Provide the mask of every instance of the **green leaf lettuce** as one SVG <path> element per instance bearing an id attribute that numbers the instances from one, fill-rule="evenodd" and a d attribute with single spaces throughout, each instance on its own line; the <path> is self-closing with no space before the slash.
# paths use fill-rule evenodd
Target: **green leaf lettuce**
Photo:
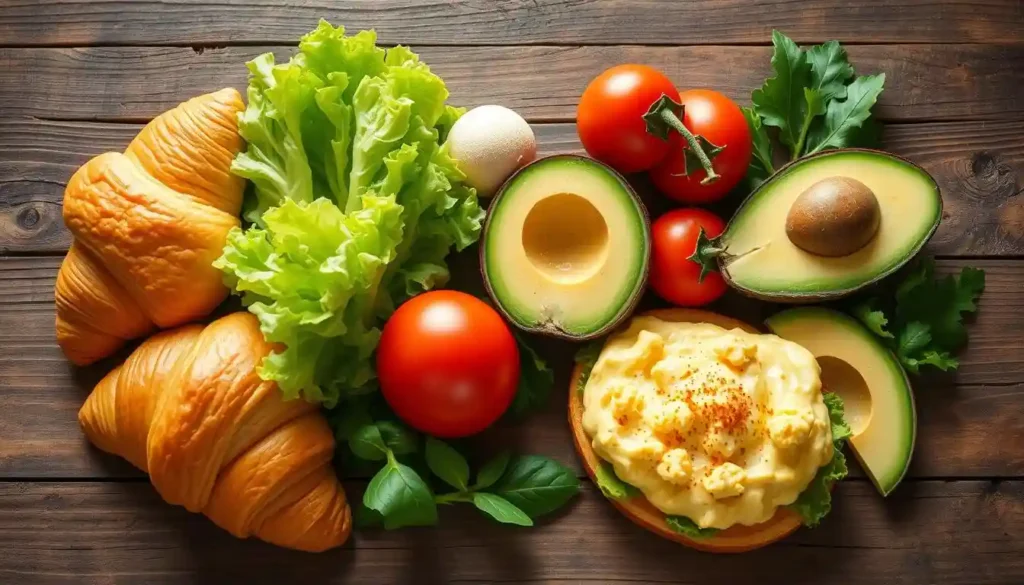
<path id="1" fill-rule="evenodd" d="M 378 48 L 373 31 L 346 36 L 343 28 L 323 23 L 301 39 L 298 55 L 279 65 L 269 53 L 250 61 L 249 106 L 239 117 L 239 129 L 249 146 L 233 162 L 232 171 L 253 183 L 243 218 L 253 226 L 232 231 L 217 266 L 225 273 L 225 280 L 259 319 L 264 337 L 282 347 L 265 358 L 259 376 L 277 383 L 287 398 L 303 397 L 332 407 L 340 398 L 373 390 L 372 356 L 380 336 L 379 324 L 406 298 L 446 283 L 449 276 L 445 258 L 453 248 L 460 250 L 477 241 L 484 212 L 441 140 L 462 111 L 445 104 L 448 94 L 443 82 L 406 47 Z"/>
<path id="2" fill-rule="evenodd" d="M 666 524 L 674 531 L 690 538 L 698 540 L 713 537 L 720 531 L 715 528 L 702 528 L 689 518 L 684 516 L 672 515 L 667 515 L 665 519 Z"/>
<path id="3" fill-rule="evenodd" d="M 851 435 L 851 431 L 844 418 L 844 406 L 840 397 L 833 393 L 824 393 L 824 401 L 829 412 L 833 445 L 833 455 L 829 462 L 820 468 L 810 484 L 790 507 L 801 516 L 805 525 L 812 527 L 817 525 L 831 511 L 831 488 L 834 483 L 846 477 L 848 470 L 845 457 L 842 452 L 842 446 Z"/>

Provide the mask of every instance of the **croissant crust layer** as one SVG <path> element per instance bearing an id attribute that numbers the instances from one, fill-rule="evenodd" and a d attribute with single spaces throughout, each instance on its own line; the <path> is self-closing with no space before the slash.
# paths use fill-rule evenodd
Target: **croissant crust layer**
<path id="1" fill-rule="evenodd" d="M 64 195 L 63 217 L 75 240 L 60 269 L 55 291 L 57 313 L 56 324 L 58 344 L 73 363 L 86 365 L 117 351 L 127 340 L 143 336 L 155 328 L 172 327 L 203 317 L 217 306 L 228 292 L 212 262 L 220 255 L 229 230 L 237 225 L 245 181 L 229 172 L 231 161 L 244 145 L 237 128 L 237 115 L 245 107 L 237 90 L 226 89 L 190 100 L 150 121 L 123 153 L 104 153 L 85 163 L 70 179 Z"/>
<path id="2" fill-rule="evenodd" d="M 154 486 L 166 501 L 201 513 L 238 538 L 254 537 L 285 547 L 308 551 L 320 551 L 343 545 L 351 530 L 351 514 L 343 489 L 331 466 L 335 440 L 324 416 L 315 405 L 299 400 L 285 401 L 275 384 L 261 380 L 256 371 L 263 357 L 270 352 L 255 317 L 242 311 L 222 318 L 207 326 L 189 325 L 156 334 L 140 345 L 126 362 L 109 373 L 94 389 L 79 412 L 79 421 L 88 439 L 102 450 L 121 456 L 148 473 Z"/>

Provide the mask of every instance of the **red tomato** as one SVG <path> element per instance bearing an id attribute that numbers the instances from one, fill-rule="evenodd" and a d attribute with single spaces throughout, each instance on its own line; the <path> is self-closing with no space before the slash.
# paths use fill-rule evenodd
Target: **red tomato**
<path id="1" fill-rule="evenodd" d="M 752 140 L 747 122 L 740 108 L 726 96 L 711 90 L 690 90 L 679 93 L 679 101 L 684 107 L 684 124 L 692 133 L 703 137 L 713 144 L 725 148 L 711 159 L 712 165 L 720 179 L 702 186 L 701 182 L 707 175 L 703 168 L 691 168 L 689 176 L 683 174 L 686 169 L 684 150 L 687 146 L 682 136 L 677 133 L 671 133 L 669 154 L 650 173 L 652 180 L 659 190 L 672 199 L 689 204 L 705 204 L 719 200 L 735 187 L 746 174 L 752 156 Z"/>
<path id="2" fill-rule="evenodd" d="M 703 227 L 706 237 L 713 238 L 721 234 L 725 227 L 723 221 L 711 212 L 696 208 L 686 208 L 669 211 L 652 224 L 652 251 L 650 275 L 650 285 L 657 294 L 667 301 L 680 306 L 702 306 L 720 298 L 726 290 L 726 283 L 719 272 L 708 272 L 703 281 L 699 281 L 701 266 L 690 259 L 695 251 L 699 233 Z"/>
<path id="3" fill-rule="evenodd" d="M 480 432 L 497 420 L 509 406 L 516 391 L 520 375 L 518 350 L 514 337 L 499 314 L 484 302 L 468 294 L 444 290 L 424 293 L 401 305 L 385 325 L 377 351 L 377 372 L 383 396 L 397 415 L 414 428 L 435 436 L 449 438 L 463 437 Z"/>
<path id="4" fill-rule="evenodd" d="M 608 164 L 623 174 L 649 170 L 668 154 L 669 143 L 648 133 L 643 116 L 662 95 L 675 96 L 677 91 L 671 81 L 659 71 L 649 66 L 633 64 L 626 64 L 613 67 L 603 72 L 588 85 L 580 99 L 577 111 L 577 128 L 580 140 L 589 155 Z"/>

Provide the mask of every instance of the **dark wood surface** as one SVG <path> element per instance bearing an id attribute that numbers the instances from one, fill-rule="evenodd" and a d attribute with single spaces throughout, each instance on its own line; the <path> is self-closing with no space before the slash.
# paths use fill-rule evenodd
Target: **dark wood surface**
<path id="1" fill-rule="evenodd" d="M 575 1 L 475 0 L 315 1 L 311 0 L 0 0 L 0 584 L 369 583 L 916 583 L 1018 585 L 1024 582 L 1024 27 L 1024 5 L 1018 0 L 848 0 Z M 360 532 L 344 549 L 315 556 L 285 551 L 255 541 L 237 541 L 198 517 L 163 503 L 136 469 L 89 446 L 77 427 L 76 412 L 93 384 L 118 358 L 82 370 L 69 365 L 54 343 L 53 283 L 70 238 L 59 217 L 64 185 L 76 167 L 103 150 L 121 150 L 148 118 L 199 92 L 245 84 L 245 60 L 267 49 L 281 56 L 322 16 L 355 29 L 376 27 L 383 43 L 411 44 L 446 80 L 457 104 L 503 103 L 531 119 L 545 153 L 580 151 L 572 121 L 576 99 L 588 79 L 612 63 L 637 60 L 662 68 L 681 86 L 712 86 L 745 103 L 769 71 L 770 30 L 777 27 L 802 42 L 841 39 L 860 73 L 886 71 L 888 79 L 877 113 L 886 122 L 885 147 L 926 167 L 943 188 L 944 223 L 927 248 L 944 273 L 969 265 L 986 269 L 988 286 L 958 373 L 915 380 L 920 430 L 910 476 L 889 499 L 879 498 L 858 468 L 835 490 L 835 510 L 817 530 L 804 530 L 764 551 L 728 558 L 690 551 L 646 533 L 622 518 L 588 483 L 574 506 L 532 530 L 497 527 L 468 510 L 446 509 L 438 529 Z M 560 381 L 546 410 L 518 423 L 503 423 L 476 442 L 482 452 L 503 447 L 546 454 L 580 471 L 565 421 L 564 386 L 572 348 L 565 343 L 542 343 Z M 715 308 L 753 322 L 773 308 L 729 295 Z M 366 476 L 348 472 L 349 493 L 358 497 Z M 463 274 L 473 273 L 471 254 L 453 260 Z"/>

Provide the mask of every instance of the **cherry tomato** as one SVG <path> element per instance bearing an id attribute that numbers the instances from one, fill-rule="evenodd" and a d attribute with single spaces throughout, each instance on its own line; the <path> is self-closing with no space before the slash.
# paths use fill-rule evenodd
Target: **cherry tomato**
<path id="1" fill-rule="evenodd" d="M 377 372 L 382 393 L 390 406 L 401 419 L 418 430 L 435 436 L 449 438 L 463 437 L 480 432 L 497 420 L 509 406 L 515 394 L 520 376 L 518 347 L 510 330 L 498 313 L 484 302 L 470 295 L 454 291 L 432 291 L 417 296 L 400 306 L 385 324 L 377 351 Z"/>
<path id="2" fill-rule="evenodd" d="M 665 300 L 679 306 L 700 306 L 705 305 L 721 297 L 727 288 L 720 272 L 710 272 L 699 282 L 701 266 L 689 258 L 695 253 L 698 236 L 702 228 L 709 239 L 721 234 L 725 226 L 721 219 L 709 211 L 696 208 L 684 208 L 671 211 L 661 216 L 652 226 L 652 248 L 650 284 L 654 291 Z"/>
<path id="3" fill-rule="evenodd" d="M 652 180 L 659 190 L 672 199 L 688 204 L 705 204 L 719 200 L 735 187 L 746 174 L 752 156 L 752 140 L 747 122 L 740 108 L 730 99 L 718 92 L 710 90 L 690 90 L 679 93 L 679 101 L 684 107 L 683 124 L 695 135 L 701 136 L 714 145 L 725 148 L 711 158 L 712 166 L 720 178 L 708 184 L 701 184 L 708 174 L 698 165 L 687 170 L 684 150 L 688 147 L 682 136 L 673 132 L 669 141 L 671 146 L 666 157 L 649 172 Z"/>
<path id="4" fill-rule="evenodd" d="M 644 115 L 662 95 L 674 96 L 678 93 L 672 82 L 659 71 L 649 66 L 634 64 L 626 64 L 613 67 L 603 72 L 588 85 L 580 99 L 577 111 L 577 130 L 582 144 L 590 156 L 608 164 L 624 174 L 648 170 L 661 161 L 668 152 L 670 143 L 648 133 Z"/>

